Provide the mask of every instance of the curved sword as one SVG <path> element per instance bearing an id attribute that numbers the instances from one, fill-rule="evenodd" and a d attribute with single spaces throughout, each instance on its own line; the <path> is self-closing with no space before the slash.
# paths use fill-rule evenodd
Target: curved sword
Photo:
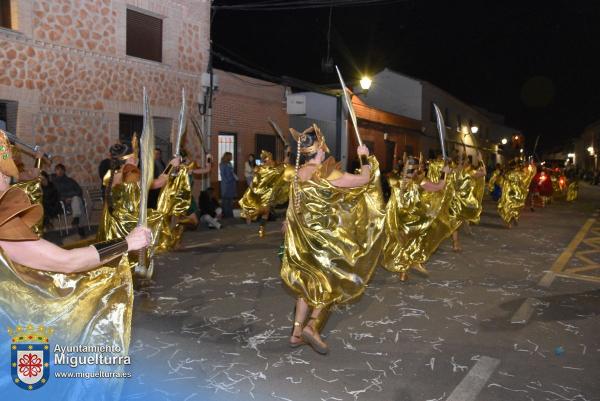
<path id="1" fill-rule="evenodd" d="M 147 227 L 148 205 L 148 193 L 153 179 L 154 171 L 154 161 L 153 157 L 154 143 L 154 134 L 152 116 L 150 115 L 148 95 L 145 86 L 143 89 L 143 129 L 140 141 L 140 200 L 138 220 L 138 226 Z M 147 278 L 151 275 L 146 265 L 146 248 L 139 250 L 138 266 L 134 270 L 143 277 Z"/>
<path id="2" fill-rule="evenodd" d="M 437 128 L 439 135 L 440 144 L 442 152 L 443 159 L 446 160 L 447 156 L 445 146 L 446 132 L 446 128 L 443 116 L 437 104 L 433 103 L 434 108 L 436 114 Z"/>
<path id="3" fill-rule="evenodd" d="M 179 115 L 177 137 L 176 135 L 173 151 L 173 157 L 176 158 L 180 156 L 181 140 L 185 131 L 187 119 L 186 118 L 186 107 L 185 90 L 185 86 L 182 89 L 182 100 Z"/>
<path id="4" fill-rule="evenodd" d="M 268 118 L 268 121 L 271 126 L 280 138 L 286 147 L 290 146 L 289 145 L 288 141 L 286 140 L 281 131 L 278 125 L 270 118 Z"/>
<path id="5" fill-rule="evenodd" d="M 356 114 L 354 109 L 350 98 L 348 95 L 348 89 L 345 84 L 339 69 L 336 64 L 335 66 L 340 83 L 342 87 L 343 92 L 346 105 L 351 118 L 354 129 L 359 145 L 362 146 L 363 144 L 362 140 L 361 140 L 358 128 Z"/>

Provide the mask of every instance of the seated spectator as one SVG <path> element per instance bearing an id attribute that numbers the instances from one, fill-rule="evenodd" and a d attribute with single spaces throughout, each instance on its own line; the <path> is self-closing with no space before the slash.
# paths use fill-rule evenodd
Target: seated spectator
<path id="1" fill-rule="evenodd" d="M 44 227 L 52 228 L 53 226 L 50 219 L 56 218 L 60 214 L 59 196 L 58 192 L 53 184 L 49 180 L 49 176 L 45 171 L 41 171 L 40 175 L 43 194 L 44 225 Z"/>
<path id="2" fill-rule="evenodd" d="M 221 229 L 221 224 L 219 221 L 222 216 L 222 209 L 214 196 L 214 191 L 212 187 L 210 187 L 203 191 L 202 191 L 199 197 L 199 213 L 201 222 L 207 224 L 209 228 Z"/>
<path id="3" fill-rule="evenodd" d="M 73 218 L 71 224 L 72 226 L 76 227 L 78 232 L 81 237 L 85 237 L 85 232 L 83 227 L 80 227 L 80 219 L 83 208 L 83 199 L 82 197 L 83 193 L 79 184 L 73 179 L 67 176 L 65 167 L 62 163 L 55 166 L 55 174 L 52 179 L 52 182 L 58 192 L 59 199 L 64 202 L 65 206 L 70 206 Z"/>

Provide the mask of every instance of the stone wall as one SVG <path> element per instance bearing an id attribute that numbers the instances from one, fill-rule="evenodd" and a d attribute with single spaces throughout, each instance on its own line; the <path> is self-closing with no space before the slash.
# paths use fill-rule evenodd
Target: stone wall
<path id="1" fill-rule="evenodd" d="M 106 155 L 110 145 L 118 140 L 119 113 L 142 115 L 142 87 L 147 86 L 153 116 L 176 119 L 179 111 L 181 87 L 185 87 L 188 98 L 188 110 L 197 111 L 195 104 L 201 89 L 201 73 L 205 71 L 208 58 L 210 3 L 206 0 L 133 0 L 128 2 L 116 0 L 62 0 L 40 1 L 12 0 L 11 6 L 15 19 L 13 30 L 0 29 L 0 99 L 18 102 L 16 134 L 24 140 L 42 145 L 45 151 L 59 156 L 53 163 L 63 162 L 67 167 L 68 172 L 83 185 L 99 185 L 95 167 Z M 125 54 L 126 36 L 126 11 L 128 7 L 163 19 L 163 59 L 161 63 L 135 58 Z M 189 150 L 194 154 L 199 154 L 199 147 L 192 142 Z"/>

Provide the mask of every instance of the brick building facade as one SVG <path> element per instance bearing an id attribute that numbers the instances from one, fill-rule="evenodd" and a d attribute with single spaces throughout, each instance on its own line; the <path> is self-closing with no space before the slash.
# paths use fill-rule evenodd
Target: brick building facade
<path id="1" fill-rule="evenodd" d="M 98 185 L 97 165 L 107 154 L 108 147 L 119 140 L 124 115 L 139 117 L 142 113 L 142 87 L 147 86 L 153 116 L 157 118 L 158 135 L 168 136 L 179 110 L 181 88 L 186 87 L 190 111 L 197 112 L 196 102 L 201 91 L 201 74 L 206 71 L 209 45 L 210 2 L 206 0 L 33 0 L 0 0 L 9 15 L 4 15 L 0 32 L 0 103 L 6 111 L 7 127 L 23 140 L 41 145 L 45 151 L 59 156 L 53 161 L 65 163 L 70 174 L 84 185 Z M 158 58 L 151 59 L 133 56 L 153 46 Z M 199 152 L 198 146 L 191 144 L 191 152 Z M 153 31 L 143 31 L 151 24 Z"/>
<path id="2" fill-rule="evenodd" d="M 219 86 L 214 96 L 211 143 L 211 152 L 218 161 L 224 151 L 231 151 L 234 155 L 234 167 L 239 179 L 239 192 L 245 188 L 244 179 L 244 163 L 247 159 L 248 154 L 253 153 L 258 157 L 258 153 L 263 149 L 271 151 L 275 155 L 277 160 L 281 162 L 283 155 L 283 144 L 271 127 L 268 121 L 269 118 L 276 122 L 285 136 L 289 137 L 289 120 L 285 105 L 286 87 L 277 84 L 219 70 L 214 71 L 218 76 Z M 211 174 L 211 182 L 213 187 L 218 187 L 218 169 L 214 168 Z"/>
<path id="3" fill-rule="evenodd" d="M 380 163 L 381 172 L 389 172 L 395 168 L 405 152 L 409 155 L 418 156 L 422 147 L 420 141 L 422 136 L 421 127 L 421 121 L 392 113 L 368 106 L 364 101 L 357 96 L 353 96 L 352 101 L 356 114 L 363 143 L 369 147 Z M 354 164 L 358 163 L 356 152 L 357 142 L 354 131 L 349 121 L 349 147 L 348 152 L 350 161 L 354 160 Z"/>

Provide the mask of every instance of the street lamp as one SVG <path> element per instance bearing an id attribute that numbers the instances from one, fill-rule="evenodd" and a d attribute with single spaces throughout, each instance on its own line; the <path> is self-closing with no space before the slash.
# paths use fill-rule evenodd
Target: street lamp
<path id="1" fill-rule="evenodd" d="M 594 150 L 593 146 L 589 146 L 587 149 L 587 151 L 588 151 L 590 155 L 594 155 Z"/>
<path id="2" fill-rule="evenodd" d="M 372 83 L 372 80 L 367 76 L 363 76 L 360 81 L 360 85 L 362 89 L 365 93 L 369 90 Z"/>
<path id="3" fill-rule="evenodd" d="M 477 133 L 479 129 L 479 127 L 477 126 L 472 126 L 471 125 L 470 130 L 472 134 L 477 134 Z"/>
<path id="4" fill-rule="evenodd" d="M 506 145 L 508 142 L 507 138 L 502 138 L 501 143 L 503 144 L 501 145 Z"/>
<path id="5" fill-rule="evenodd" d="M 522 147 L 520 150 L 521 155 L 523 153 L 524 151 L 524 150 Z"/>

